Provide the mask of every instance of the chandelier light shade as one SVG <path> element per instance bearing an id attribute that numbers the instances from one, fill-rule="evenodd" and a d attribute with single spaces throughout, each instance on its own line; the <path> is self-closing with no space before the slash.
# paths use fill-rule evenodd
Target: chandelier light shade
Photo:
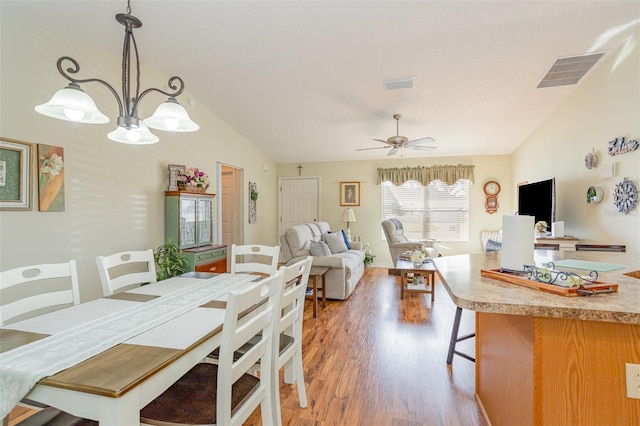
<path id="1" fill-rule="evenodd" d="M 108 134 L 108 138 L 113 141 L 128 144 L 142 145 L 153 144 L 159 141 L 158 137 L 149 131 L 148 127 L 144 123 L 140 123 L 140 127 L 128 129 L 127 128 L 118 126 L 116 129 Z"/>
<path id="2" fill-rule="evenodd" d="M 199 126 L 190 119 L 187 112 L 177 101 L 174 97 L 170 97 L 167 101 L 157 107 L 155 113 L 150 117 L 144 120 L 144 122 L 148 127 L 159 130 L 179 132 L 189 132 L 198 130 Z"/>
<path id="3" fill-rule="evenodd" d="M 72 82 L 66 87 L 57 91 L 51 99 L 45 104 L 36 106 L 35 110 L 41 114 L 49 117 L 89 124 L 101 124 L 110 122 L 109 118 L 99 111 L 91 97 L 83 91 L 77 83 Z"/>
<path id="4" fill-rule="evenodd" d="M 79 63 L 73 58 L 66 56 L 60 57 L 57 62 L 57 68 L 60 74 L 71 82 L 68 86 L 60 90 L 47 103 L 34 107 L 37 112 L 46 116 L 63 120 L 92 124 L 102 124 L 110 122 L 109 118 L 100 112 L 89 95 L 81 89 L 80 84 L 97 82 L 106 87 L 114 96 L 118 105 L 119 113 L 116 130 L 108 134 L 109 139 L 122 143 L 139 144 L 151 144 L 159 140 L 148 128 L 176 132 L 189 132 L 198 130 L 199 126 L 190 119 L 186 110 L 175 99 L 184 91 L 184 81 L 175 75 L 168 80 L 168 91 L 152 87 L 140 92 L 140 69 L 139 56 L 133 30 L 142 26 L 142 22 L 131 14 L 130 0 L 127 3 L 127 13 L 116 14 L 116 20 L 125 27 L 125 34 L 122 61 L 122 96 L 107 82 L 98 78 L 78 79 L 73 76 L 80 71 Z M 159 106 L 154 114 L 143 122 L 138 116 L 138 110 L 141 99 L 151 92 L 158 92 L 168 97 L 167 101 Z M 66 62 L 71 64 L 65 69 L 62 64 Z M 135 79 L 130 75 L 135 72 Z M 131 87 L 133 81 L 136 87 Z"/>

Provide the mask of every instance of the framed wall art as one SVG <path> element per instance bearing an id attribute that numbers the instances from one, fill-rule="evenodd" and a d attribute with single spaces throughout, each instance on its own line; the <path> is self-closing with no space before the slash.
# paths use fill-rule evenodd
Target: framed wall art
<path id="1" fill-rule="evenodd" d="M 360 206 L 360 182 L 340 182 L 340 206 Z"/>
<path id="2" fill-rule="evenodd" d="M 31 178 L 33 159 L 33 144 L 26 142 L 10 139 L 0 138 L 0 210 L 31 210 L 32 188 Z"/>
<path id="3" fill-rule="evenodd" d="M 65 210 L 65 194 L 64 177 L 65 173 L 64 164 L 64 149 L 61 147 L 43 144 L 37 144 L 38 156 L 38 210 L 44 212 L 61 212 Z"/>
<path id="4" fill-rule="evenodd" d="M 185 165 L 178 165 L 168 164 L 169 174 L 169 180 L 168 191 L 177 191 L 178 189 L 177 182 L 177 178 L 179 174 L 185 172 Z"/>

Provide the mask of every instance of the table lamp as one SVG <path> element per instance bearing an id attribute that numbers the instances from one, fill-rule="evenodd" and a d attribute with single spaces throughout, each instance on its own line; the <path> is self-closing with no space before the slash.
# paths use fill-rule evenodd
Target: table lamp
<path id="1" fill-rule="evenodd" d="M 350 224 L 352 222 L 356 222 L 356 220 L 353 209 L 349 208 L 348 208 L 343 212 L 342 221 L 347 223 L 347 230 L 346 232 L 348 241 L 350 242 L 352 241 L 351 237 Z"/>

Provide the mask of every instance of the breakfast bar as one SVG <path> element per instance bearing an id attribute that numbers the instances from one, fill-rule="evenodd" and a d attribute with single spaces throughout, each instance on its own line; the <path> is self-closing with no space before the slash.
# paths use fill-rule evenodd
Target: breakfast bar
<path id="1" fill-rule="evenodd" d="M 640 364 L 640 298 L 639 259 L 628 253 L 535 251 L 535 264 L 539 265 L 551 261 L 574 260 L 596 262 L 610 267 L 608 272 L 599 272 L 598 281 L 619 285 L 616 293 L 589 296 L 567 297 L 481 276 L 481 270 L 494 270 L 500 268 L 500 252 L 458 255 L 433 259 L 439 275 L 450 297 L 459 308 L 476 311 L 476 399 L 485 418 L 493 425 L 565 425 L 640 424 L 640 399 L 629 399 L 626 394 L 625 363 Z M 556 268 L 586 275 L 589 271 L 574 269 Z"/>

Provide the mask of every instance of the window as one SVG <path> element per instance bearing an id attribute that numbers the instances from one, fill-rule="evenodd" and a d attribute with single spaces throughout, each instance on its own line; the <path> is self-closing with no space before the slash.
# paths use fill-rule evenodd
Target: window
<path id="1" fill-rule="evenodd" d="M 453 185 L 447 185 L 440 181 L 432 181 L 426 188 L 415 181 L 407 181 L 401 186 L 396 186 L 387 181 L 382 183 L 383 219 L 396 218 L 402 222 L 405 234 L 409 240 L 435 239 L 439 241 L 469 241 L 469 181 L 465 179 L 460 179 Z"/>

